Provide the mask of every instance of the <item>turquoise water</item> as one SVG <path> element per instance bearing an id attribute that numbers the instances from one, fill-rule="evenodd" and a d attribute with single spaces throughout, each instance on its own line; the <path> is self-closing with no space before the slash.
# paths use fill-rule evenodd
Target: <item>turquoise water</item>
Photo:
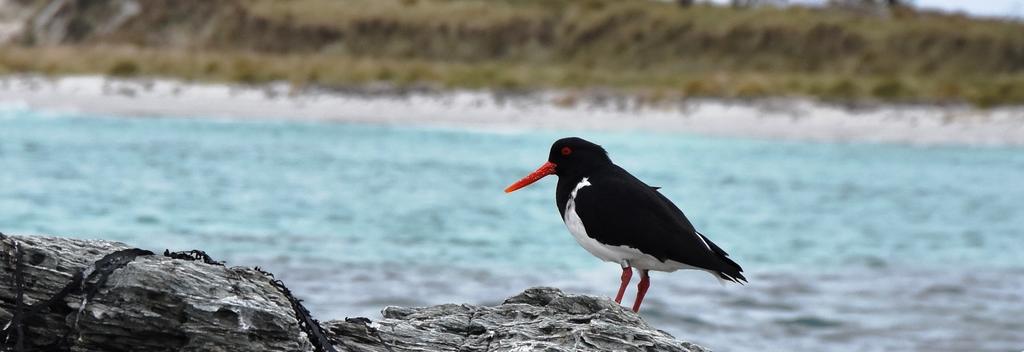
<path id="1" fill-rule="evenodd" d="M 666 331 L 722 351 L 763 349 L 912 350 L 946 346 L 1005 351 L 1024 348 L 1024 309 L 1017 306 L 1024 301 L 1024 149 L 784 142 L 636 132 L 496 131 L 277 121 L 241 121 L 192 118 L 135 119 L 50 113 L 18 108 L 0 108 L 0 231 L 111 239 L 150 249 L 201 249 L 229 263 L 269 267 L 298 292 L 322 319 L 374 314 L 382 305 L 432 304 L 456 301 L 491 304 L 530 285 L 553 285 L 576 293 L 609 294 L 616 288 L 618 266 L 599 262 L 576 245 L 556 214 L 553 178 L 507 196 L 502 189 L 543 162 L 553 139 L 576 134 L 606 146 L 614 160 L 676 201 L 698 228 L 727 250 L 750 272 L 750 286 L 722 288 L 705 273 L 656 274 L 644 315 Z"/>

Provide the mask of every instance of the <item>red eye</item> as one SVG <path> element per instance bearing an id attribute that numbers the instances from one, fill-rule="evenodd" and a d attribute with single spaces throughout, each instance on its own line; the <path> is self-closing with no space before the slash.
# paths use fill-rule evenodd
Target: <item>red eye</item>
<path id="1" fill-rule="evenodd" d="M 563 156 L 567 156 L 571 154 L 572 153 L 572 149 L 568 147 L 564 147 L 561 149 L 561 153 Z"/>

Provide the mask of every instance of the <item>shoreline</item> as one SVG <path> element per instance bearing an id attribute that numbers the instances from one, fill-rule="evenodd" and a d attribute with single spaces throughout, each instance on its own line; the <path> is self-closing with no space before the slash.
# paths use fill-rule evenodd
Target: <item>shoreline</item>
<path id="1" fill-rule="evenodd" d="M 133 117 L 172 117 L 324 121 L 496 129 L 558 129 L 607 131 L 632 130 L 667 132 L 709 136 L 833 142 L 897 143 L 916 145 L 1024 146 L 1024 107 L 1006 107 L 982 110 L 967 106 L 905 105 L 880 104 L 855 109 L 798 98 L 780 98 L 746 101 L 701 99 L 649 102 L 641 98 L 595 92 L 545 91 L 526 93 L 505 93 L 488 91 L 415 89 L 405 90 L 372 86 L 342 90 L 308 88 L 296 90 L 288 82 L 254 86 L 189 82 L 164 78 L 128 79 L 93 75 L 48 77 L 36 75 L 0 76 L 0 109 L 11 106 L 53 111 Z"/>

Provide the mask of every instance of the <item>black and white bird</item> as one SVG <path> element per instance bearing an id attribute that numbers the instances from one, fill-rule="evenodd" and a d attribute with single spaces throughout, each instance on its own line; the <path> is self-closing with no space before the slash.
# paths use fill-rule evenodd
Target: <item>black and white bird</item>
<path id="1" fill-rule="evenodd" d="M 697 231 L 681 210 L 654 187 L 649 186 L 612 162 L 603 147 L 580 138 L 572 137 L 558 140 L 552 145 L 547 162 L 535 171 L 505 189 L 509 193 L 524 187 L 548 175 L 557 174 L 556 205 L 569 231 L 580 245 L 593 255 L 603 260 L 620 264 L 622 268 L 621 283 L 615 299 L 620 304 L 634 267 L 641 276 L 632 310 L 638 311 L 649 286 L 649 270 L 671 272 L 681 269 L 693 269 L 706 271 L 720 280 L 741 283 L 746 282 L 742 268 L 722 249 L 705 236 Z"/>

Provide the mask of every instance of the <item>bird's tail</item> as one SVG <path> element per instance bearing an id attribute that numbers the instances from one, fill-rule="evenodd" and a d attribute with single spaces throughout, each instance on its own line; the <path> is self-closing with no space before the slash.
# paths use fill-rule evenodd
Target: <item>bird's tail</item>
<path id="1" fill-rule="evenodd" d="M 741 284 L 741 285 L 747 283 L 747 279 L 745 277 L 742 273 L 742 268 L 736 263 L 730 259 L 722 255 L 721 259 L 728 265 L 730 270 L 717 271 L 715 273 L 721 281 L 729 281 Z"/>
<path id="2" fill-rule="evenodd" d="M 721 282 L 730 281 L 736 283 L 743 284 L 747 283 L 746 277 L 742 274 L 743 270 L 740 265 L 728 257 L 728 253 L 723 250 L 704 236 L 698 232 L 697 234 L 705 241 L 716 255 L 722 264 L 718 269 L 712 272 Z"/>

